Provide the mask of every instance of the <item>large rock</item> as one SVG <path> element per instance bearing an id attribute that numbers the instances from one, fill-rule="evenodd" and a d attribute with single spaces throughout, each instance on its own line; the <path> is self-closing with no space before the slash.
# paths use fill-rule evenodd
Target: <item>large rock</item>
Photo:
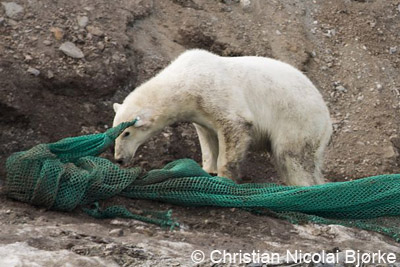
<path id="1" fill-rule="evenodd" d="M 21 19 L 23 15 L 24 8 L 20 5 L 14 2 L 2 2 L 3 7 L 4 6 L 6 14 L 8 17 L 16 20 Z"/>

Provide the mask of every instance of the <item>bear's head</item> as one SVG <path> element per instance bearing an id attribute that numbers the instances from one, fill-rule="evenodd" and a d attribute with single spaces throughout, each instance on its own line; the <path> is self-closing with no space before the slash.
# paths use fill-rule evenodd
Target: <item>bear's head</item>
<path id="1" fill-rule="evenodd" d="M 115 142 L 115 151 L 114 158 L 118 163 L 123 164 L 132 160 L 137 150 L 143 143 L 161 130 L 160 127 L 156 127 L 156 120 L 157 116 L 154 115 L 154 111 L 149 108 L 145 108 L 139 109 L 123 104 L 114 103 L 113 107 L 115 112 L 115 115 L 113 123 L 113 128 L 123 122 L 133 121 L 136 117 L 137 122 L 132 126 L 125 129 Z"/>

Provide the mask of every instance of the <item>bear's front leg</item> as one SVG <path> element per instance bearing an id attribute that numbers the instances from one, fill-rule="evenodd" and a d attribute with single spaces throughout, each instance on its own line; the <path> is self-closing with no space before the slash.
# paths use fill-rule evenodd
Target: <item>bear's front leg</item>
<path id="1" fill-rule="evenodd" d="M 203 169 L 208 173 L 217 174 L 217 167 L 218 149 L 219 151 L 218 144 L 218 138 L 216 134 L 211 130 L 198 124 L 194 123 L 199 139 L 200 144 L 201 148 L 202 156 Z"/>
<path id="2" fill-rule="evenodd" d="M 218 132 L 219 152 L 217 165 L 218 167 L 218 176 L 230 178 L 238 183 L 242 181 L 241 180 L 240 165 L 246 155 L 251 142 L 251 137 L 246 128 L 242 127 L 230 127 L 222 129 Z"/>

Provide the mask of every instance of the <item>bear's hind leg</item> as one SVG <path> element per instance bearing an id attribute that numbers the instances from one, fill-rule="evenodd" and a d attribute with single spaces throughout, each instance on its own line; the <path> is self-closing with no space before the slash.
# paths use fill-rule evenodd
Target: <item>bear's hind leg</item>
<path id="1" fill-rule="evenodd" d="M 200 144 L 202 153 L 202 158 L 203 168 L 206 172 L 216 174 L 217 172 L 218 145 L 218 139 L 216 134 L 210 130 L 198 124 L 194 123 L 199 139 Z"/>

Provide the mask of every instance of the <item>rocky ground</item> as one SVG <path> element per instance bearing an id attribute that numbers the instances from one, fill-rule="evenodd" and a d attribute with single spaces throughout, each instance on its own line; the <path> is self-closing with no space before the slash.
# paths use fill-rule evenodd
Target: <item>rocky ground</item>
<path id="1" fill-rule="evenodd" d="M 4 160 L 13 152 L 26 149 L 38 143 L 52 142 L 64 137 L 104 131 L 110 126 L 113 118 L 112 103 L 122 101 L 131 90 L 154 75 L 180 53 L 189 48 L 203 48 L 225 56 L 256 55 L 273 57 L 289 63 L 304 71 L 320 90 L 329 107 L 334 124 L 334 135 L 325 160 L 325 177 L 331 181 L 341 181 L 379 174 L 400 172 L 400 76 L 400 2 L 396 0 L 285 1 L 229 0 L 212 1 L 200 0 L 117 0 L 113 1 L 73 0 L 69 1 L 23 0 L 12 2 L 0 2 L 0 184 L 5 177 Z M 400 253 L 398 244 L 381 235 L 337 226 L 293 225 L 273 218 L 256 216 L 240 210 L 178 207 L 152 202 L 116 199 L 129 206 L 161 210 L 172 208 L 175 215 L 186 227 L 170 233 L 155 226 L 127 220 L 94 220 L 77 211 L 66 214 L 47 211 L 0 197 L 0 256 L 10 262 L 0 260 L 1 266 L 11 266 L 12 260 L 26 260 L 21 266 L 27 266 L 37 259 L 42 266 L 57 266 L 60 257 L 76 266 L 125 266 L 146 265 L 150 266 L 191 265 L 190 254 L 195 249 L 209 251 L 216 248 L 234 251 L 255 249 L 283 253 L 286 249 L 316 252 L 338 248 L 371 251 L 377 248 L 390 252 Z M 187 157 L 200 161 L 200 150 L 194 129 L 191 125 L 183 123 L 169 127 L 142 147 L 134 164 L 148 169 L 157 168 L 172 160 Z M 244 166 L 246 178 L 253 181 L 280 182 L 267 154 L 252 153 Z"/>

